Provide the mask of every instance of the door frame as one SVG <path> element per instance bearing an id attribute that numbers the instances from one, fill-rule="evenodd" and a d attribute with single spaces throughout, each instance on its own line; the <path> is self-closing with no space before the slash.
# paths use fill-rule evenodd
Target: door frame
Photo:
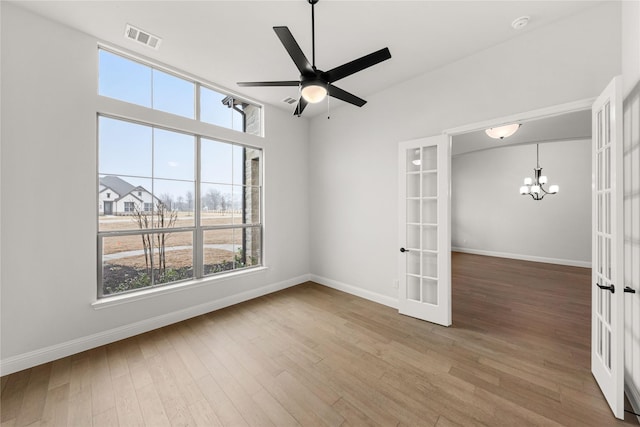
<path id="1" fill-rule="evenodd" d="M 494 127 L 497 127 L 516 122 L 520 123 L 524 123 L 574 112 L 589 110 L 590 111 L 597 98 L 593 97 L 561 104 L 554 105 L 538 109 L 527 111 L 472 123 L 452 128 L 446 129 L 442 132 L 449 137 L 449 150 L 450 162 L 452 159 L 453 148 L 452 145 L 454 136 L 471 132 L 483 130 Z M 451 225 L 452 208 L 449 208 L 449 224 Z M 449 187 L 451 191 L 451 182 L 452 174 L 450 174 Z M 449 267 L 451 269 L 451 263 Z"/>

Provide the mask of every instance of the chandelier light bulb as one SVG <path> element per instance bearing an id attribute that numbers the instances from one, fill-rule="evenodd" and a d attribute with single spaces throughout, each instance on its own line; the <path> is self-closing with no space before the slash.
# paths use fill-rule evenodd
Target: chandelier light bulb
<path id="1" fill-rule="evenodd" d="M 520 186 L 520 194 L 523 195 L 528 194 L 530 193 L 529 186 L 524 185 L 526 186 Z"/>
<path id="2" fill-rule="evenodd" d="M 547 176 L 540 176 L 539 181 L 540 184 L 546 184 L 548 181 Z"/>
<path id="3" fill-rule="evenodd" d="M 538 185 L 535 185 L 531 186 L 531 193 L 535 193 L 536 194 L 540 193 L 540 186 Z"/>
<path id="4" fill-rule="evenodd" d="M 419 159 L 414 159 L 416 160 L 412 160 L 412 163 L 416 166 L 420 166 L 421 164 L 421 160 Z"/>
<path id="5" fill-rule="evenodd" d="M 528 186 L 532 185 L 533 182 L 532 179 L 533 178 L 527 177 L 524 180 L 524 185 Z"/>
<path id="6" fill-rule="evenodd" d="M 559 186 L 557 185 L 551 185 L 549 188 L 549 193 L 555 194 L 559 192 Z"/>

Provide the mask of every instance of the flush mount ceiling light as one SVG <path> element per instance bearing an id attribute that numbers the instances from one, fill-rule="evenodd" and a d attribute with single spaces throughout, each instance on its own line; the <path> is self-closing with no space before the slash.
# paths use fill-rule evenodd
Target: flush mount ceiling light
<path id="1" fill-rule="evenodd" d="M 559 185 L 550 185 L 548 192 L 543 186 L 548 182 L 548 178 L 542 174 L 542 169 L 539 163 L 539 145 L 536 143 L 537 166 L 534 169 L 534 178 L 528 177 L 524 179 L 524 185 L 520 187 L 520 195 L 531 195 L 534 200 L 542 200 L 543 197 L 548 194 L 557 194 L 559 190 Z"/>
<path id="2" fill-rule="evenodd" d="M 333 85 L 337 81 L 391 58 L 390 52 L 387 47 L 349 62 L 325 72 L 315 67 L 315 29 L 314 6 L 320 0 L 307 0 L 311 7 L 312 56 L 311 64 L 290 31 L 287 26 L 277 26 L 272 28 L 289 54 L 300 74 L 299 80 L 282 81 L 238 82 L 239 86 L 243 87 L 264 86 L 268 87 L 285 86 L 299 86 L 301 95 L 293 115 L 300 116 L 308 103 L 317 103 L 330 96 L 362 108 L 366 101 Z"/>
<path id="3" fill-rule="evenodd" d="M 485 132 L 489 137 L 496 139 L 503 139 L 512 135 L 518 130 L 521 125 L 519 123 L 511 124 L 494 128 L 486 129 Z"/>

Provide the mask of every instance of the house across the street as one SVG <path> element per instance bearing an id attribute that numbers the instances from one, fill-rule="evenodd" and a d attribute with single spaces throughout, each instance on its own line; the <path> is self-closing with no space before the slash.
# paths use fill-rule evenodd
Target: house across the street
<path id="1" fill-rule="evenodd" d="M 155 203 L 159 200 L 151 194 L 148 190 L 141 186 L 135 186 L 124 180 L 116 176 L 112 176 L 108 175 L 100 178 L 99 197 L 99 215 L 126 215 L 133 214 L 136 208 L 140 209 L 146 212 L 151 212 Z"/>

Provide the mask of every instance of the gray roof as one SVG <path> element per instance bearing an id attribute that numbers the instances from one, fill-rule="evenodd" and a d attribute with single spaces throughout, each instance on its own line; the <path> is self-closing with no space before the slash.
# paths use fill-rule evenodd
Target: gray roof
<path id="1" fill-rule="evenodd" d="M 120 178 L 116 176 L 105 176 L 100 178 L 100 184 L 111 189 L 120 196 L 118 197 L 121 198 L 135 190 L 140 191 L 144 191 L 150 193 L 143 187 L 139 186 L 135 186 Z"/>

